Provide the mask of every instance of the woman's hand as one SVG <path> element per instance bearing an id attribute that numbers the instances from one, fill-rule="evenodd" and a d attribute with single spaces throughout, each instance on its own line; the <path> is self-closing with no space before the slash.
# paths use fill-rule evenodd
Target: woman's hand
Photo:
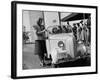
<path id="1" fill-rule="evenodd" d="M 45 29 L 41 31 L 36 32 L 39 34 L 41 34 L 45 32 L 47 30 Z"/>

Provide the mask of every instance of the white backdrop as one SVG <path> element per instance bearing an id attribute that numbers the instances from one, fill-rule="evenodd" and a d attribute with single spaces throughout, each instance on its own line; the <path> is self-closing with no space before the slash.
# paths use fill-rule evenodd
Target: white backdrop
<path id="1" fill-rule="evenodd" d="M 11 65 L 10 67 L 11 63 L 11 1 L 13 0 L 1 0 L 0 3 L 0 29 L 1 27 L 0 32 L 0 55 L 1 53 L 0 58 L 0 80 L 11 80 L 10 76 L 11 70 Z M 75 4 L 90 5 L 99 6 L 100 8 L 100 0 L 29 0 L 31 1 L 38 2 L 42 2 L 55 3 L 70 4 Z M 100 77 L 100 73 L 99 74 L 83 75 L 71 76 L 55 77 L 42 78 L 42 80 L 57 80 L 55 79 L 62 80 L 98 80 L 100 79 L 99 75 Z M 25 80 L 41 80 L 41 78 L 36 78 L 34 79 L 22 79 Z M 98 30 L 100 30 L 99 27 L 100 25 L 98 25 Z M 100 22 L 100 16 L 98 16 L 99 20 Z M 98 37 L 98 41 L 100 40 L 100 37 Z M 99 58 L 100 56 L 100 54 L 98 54 L 98 56 Z M 26 0 L 20 0 L 23 1 L 28 1 Z M 98 31 L 99 33 L 97 34 L 100 34 L 100 31 Z M 99 62 L 100 60 L 100 58 L 98 60 Z M 97 14 L 100 14 L 100 10 L 99 13 Z M 98 44 L 100 47 L 99 43 L 99 41 Z M 99 53 L 100 49 L 99 50 L 98 52 Z M 100 68 L 100 63 L 99 66 Z M 98 70 L 100 71 L 100 69 Z M 21 78 L 20 80 L 22 80 Z"/>

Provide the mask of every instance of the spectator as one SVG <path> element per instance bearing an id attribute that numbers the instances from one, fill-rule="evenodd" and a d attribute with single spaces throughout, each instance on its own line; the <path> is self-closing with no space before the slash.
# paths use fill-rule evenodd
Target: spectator
<path id="1" fill-rule="evenodd" d="M 81 33 L 82 29 L 79 24 L 78 22 L 77 25 L 78 26 L 77 29 L 77 40 L 81 40 Z"/>
<path id="2" fill-rule="evenodd" d="M 73 28 L 71 29 L 73 29 L 73 33 L 75 37 L 76 41 L 77 39 L 77 28 L 76 24 L 73 24 Z"/>
<path id="3" fill-rule="evenodd" d="M 71 33 L 72 31 L 72 27 L 69 23 L 68 21 L 67 24 L 68 33 Z"/>
<path id="4" fill-rule="evenodd" d="M 88 41 L 90 44 L 91 40 L 91 18 L 90 15 L 87 21 L 87 27 L 89 31 L 89 36 Z"/>

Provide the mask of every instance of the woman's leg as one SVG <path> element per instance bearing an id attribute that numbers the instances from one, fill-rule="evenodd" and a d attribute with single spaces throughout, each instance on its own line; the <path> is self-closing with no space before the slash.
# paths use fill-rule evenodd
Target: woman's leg
<path id="1" fill-rule="evenodd" d="M 45 40 L 41 40 L 41 43 L 42 55 L 41 55 L 43 60 L 44 66 L 45 64 L 45 58 L 46 56 L 44 55 L 47 55 L 46 45 L 46 41 Z"/>
<path id="2" fill-rule="evenodd" d="M 35 53 L 39 55 L 38 56 L 40 60 L 40 64 L 43 65 L 43 59 L 42 55 L 42 51 L 41 47 L 42 49 L 41 40 L 36 40 L 36 42 Z"/>

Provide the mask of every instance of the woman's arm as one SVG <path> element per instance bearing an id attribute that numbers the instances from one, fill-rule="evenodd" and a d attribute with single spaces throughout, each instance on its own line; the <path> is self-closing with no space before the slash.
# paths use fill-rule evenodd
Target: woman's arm
<path id="1" fill-rule="evenodd" d="M 39 34 L 41 34 L 47 30 L 45 29 L 41 31 L 36 32 Z"/>

